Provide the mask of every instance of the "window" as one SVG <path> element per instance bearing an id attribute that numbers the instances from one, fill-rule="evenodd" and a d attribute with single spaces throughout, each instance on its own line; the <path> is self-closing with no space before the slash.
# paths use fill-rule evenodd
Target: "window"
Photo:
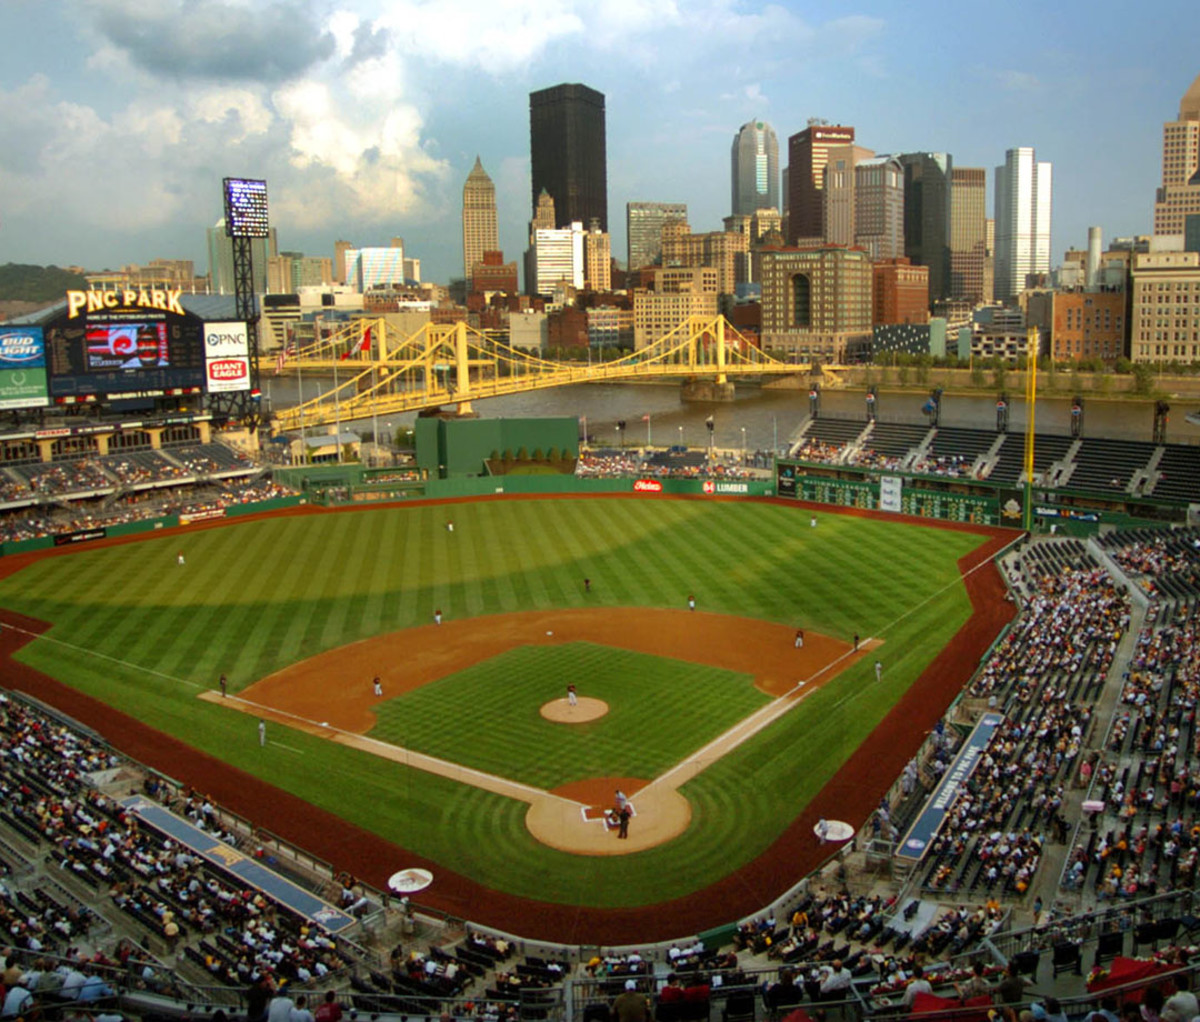
<path id="1" fill-rule="evenodd" d="M 792 277 L 792 296 L 793 326 L 800 327 L 811 327 L 812 305 L 811 283 L 809 278 L 804 275 L 798 274 Z"/>

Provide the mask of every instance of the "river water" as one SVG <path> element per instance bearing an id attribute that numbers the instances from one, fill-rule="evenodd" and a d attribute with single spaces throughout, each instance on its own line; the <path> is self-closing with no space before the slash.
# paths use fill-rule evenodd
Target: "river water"
<path id="1" fill-rule="evenodd" d="M 738 385 L 735 401 L 722 403 L 682 403 L 678 384 L 583 384 L 477 401 L 473 407 L 478 415 L 485 418 L 574 416 L 586 420 L 586 429 L 594 445 L 618 445 L 617 421 L 625 421 L 624 444 L 633 446 L 682 444 L 701 448 L 709 443 L 706 418 L 714 418 L 713 445 L 725 449 L 771 450 L 787 444 L 810 414 L 807 390 L 770 390 L 751 385 Z M 1150 440 L 1153 427 L 1153 402 L 1085 399 L 1084 436 Z M 941 423 L 945 425 L 993 429 L 996 421 L 995 396 L 942 396 Z M 880 421 L 925 423 L 922 407 L 927 396 L 920 390 L 880 392 L 876 407 Z M 821 415 L 866 419 L 865 391 L 821 391 Z M 1036 432 L 1070 433 L 1070 399 L 1055 397 L 1037 400 Z M 268 407 L 292 406 L 301 395 L 295 377 L 264 377 L 263 390 Z M 1195 405 L 1176 401 L 1169 420 L 1167 438 L 1171 443 L 1200 443 L 1200 427 L 1187 423 L 1185 416 Z M 1009 429 L 1015 432 L 1026 429 L 1026 401 L 1013 394 L 1009 407 Z M 412 424 L 415 412 L 379 420 L 381 433 Z M 315 397 L 322 382 L 307 375 L 302 382 L 304 399 Z M 372 422 L 354 422 L 354 429 L 371 431 Z"/>

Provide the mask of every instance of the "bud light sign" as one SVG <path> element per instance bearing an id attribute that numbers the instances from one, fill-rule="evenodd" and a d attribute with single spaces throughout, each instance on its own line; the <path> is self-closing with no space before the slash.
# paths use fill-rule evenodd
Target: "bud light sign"
<path id="1" fill-rule="evenodd" d="M 248 334 L 246 322 L 214 322 L 204 324 L 206 372 L 206 392 L 213 393 L 244 391 L 250 389 L 250 367 Z"/>
<path id="2" fill-rule="evenodd" d="M 43 331 L 41 327 L 0 326 L 0 409 L 42 407 L 49 404 Z"/>

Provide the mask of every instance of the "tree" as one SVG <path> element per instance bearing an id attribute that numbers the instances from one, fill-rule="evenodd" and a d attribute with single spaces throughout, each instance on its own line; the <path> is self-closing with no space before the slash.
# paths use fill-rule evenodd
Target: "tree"
<path id="1" fill-rule="evenodd" d="M 1133 365 L 1134 387 L 1134 393 L 1141 395 L 1148 395 L 1153 391 L 1154 377 L 1153 367 L 1149 363 L 1140 362 Z"/>

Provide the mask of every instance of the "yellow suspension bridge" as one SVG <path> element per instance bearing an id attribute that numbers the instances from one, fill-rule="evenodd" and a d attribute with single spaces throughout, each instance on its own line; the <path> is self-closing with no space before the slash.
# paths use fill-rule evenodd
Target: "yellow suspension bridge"
<path id="1" fill-rule="evenodd" d="M 411 336 L 401 336 L 382 319 L 356 319 L 328 337 L 315 340 L 281 362 L 282 371 L 334 376 L 334 385 L 319 396 L 277 413 L 275 429 L 286 430 L 453 405 L 461 416 L 472 413 L 471 402 L 519 392 L 583 383 L 673 378 L 707 378 L 720 387 L 736 378 L 808 374 L 813 368 L 810 363 L 786 363 L 773 358 L 720 317 L 690 317 L 656 343 L 615 360 L 588 364 L 547 360 L 512 347 L 461 322 L 450 324 L 427 324 Z M 818 372 L 834 379 L 843 366 L 823 366 Z"/>

